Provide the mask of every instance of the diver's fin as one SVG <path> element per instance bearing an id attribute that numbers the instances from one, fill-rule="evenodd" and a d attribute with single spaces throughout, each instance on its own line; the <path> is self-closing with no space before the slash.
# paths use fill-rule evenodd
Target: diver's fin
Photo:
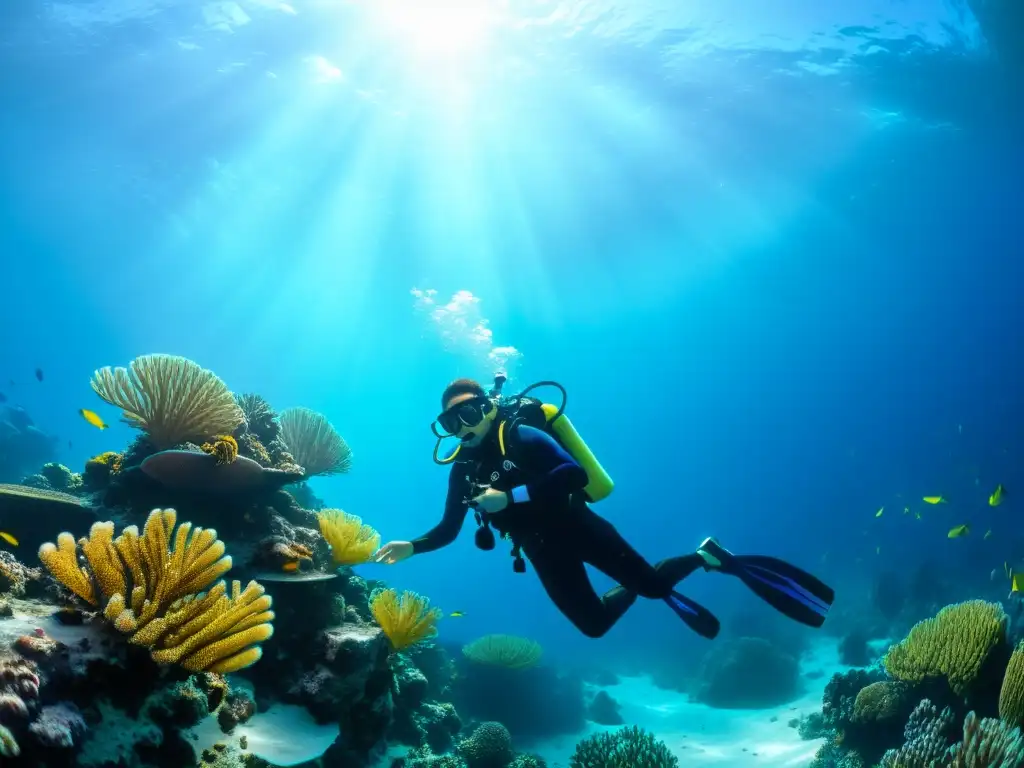
<path id="1" fill-rule="evenodd" d="M 773 557 L 758 555 L 735 555 L 710 538 L 704 541 L 697 552 L 705 559 L 707 569 L 718 570 L 739 577 L 747 587 L 777 610 L 794 620 L 815 627 L 821 627 L 835 598 L 834 590 L 809 573 L 785 561 Z"/>
<path id="2" fill-rule="evenodd" d="M 713 639 L 719 634 L 720 624 L 716 617 L 708 610 L 702 606 L 677 592 L 672 591 L 669 597 L 665 597 L 665 601 L 679 617 L 696 633 L 708 639 Z"/>

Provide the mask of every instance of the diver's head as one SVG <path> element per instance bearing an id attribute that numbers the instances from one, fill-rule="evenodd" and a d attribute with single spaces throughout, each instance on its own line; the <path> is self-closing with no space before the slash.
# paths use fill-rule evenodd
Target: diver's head
<path id="1" fill-rule="evenodd" d="M 444 390 L 441 397 L 442 411 L 435 422 L 444 434 L 457 436 L 465 447 L 477 447 L 489 433 L 497 413 L 497 408 L 480 383 L 472 379 L 462 378 L 451 382 Z"/>

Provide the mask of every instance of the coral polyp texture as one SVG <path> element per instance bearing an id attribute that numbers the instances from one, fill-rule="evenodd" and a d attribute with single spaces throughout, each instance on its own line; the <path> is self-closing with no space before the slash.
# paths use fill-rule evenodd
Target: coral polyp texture
<path id="1" fill-rule="evenodd" d="M 536 666 L 540 661 L 543 652 L 541 645 L 527 638 L 501 634 L 492 634 L 477 639 L 462 648 L 463 655 L 472 662 L 509 669 L 526 669 Z"/>
<path id="2" fill-rule="evenodd" d="M 337 509 L 326 509 L 317 513 L 320 532 L 330 547 L 333 563 L 336 567 L 356 565 L 367 562 L 380 546 L 380 536 L 371 526 L 364 524 L 361 518 Z"/>
<path id="3" fill-rule="evenodd" d="M 307 476 L 342 474 L 349 472 L 352 465 L 352 452 L 349 446 L 325 416 L 306 408 L 296 407 L 284 410 L 280 416 L 281 437 L 298 465 L 303 467 Z"/>
<path id="4" fill-rule="evenodd" d="M 237 580 L 229 587 L 220 579 L 233 565 L 214 529 L 194 528 L 186 522 L 177 527 L 174 509 L 152 510 L 141 534 L 135 526 L 129 526 L 115 539 L 113 522 L 94 523 L 89 536 L 76 542 L 71 533 L 60 533 L 56 544 L 46 543 L 39 549 L 40 560 L 58 581 L 91 605 L 102 608 L 106 618 L 134 644 L 148 648 L 154 661 L 165 664 L 178 664 L 188 670 L 230 673 L 254 664 L 261 656 L 259 644 L 273 635 L 271 601 L 260 585 L 252 581 L 243 589 Z M 88 565 L 79 565 L 80 554 Z"/>
<path id="5" fill-rule="evenodd" d="M 1000 604 L 973 600 L 944 607 L 934 617 L 918 623 L 904 640 L 890 649 L 884 658 L 884 666 L 891 677 L 904 682 L 918 683 L 930 678 L 944 678 L 955 693 L 963 696 L 975 681 L 992 651 L 1005 642 L 1007 617 Z"/>
<path id="6" fill-rule="evenodd" d="M 244 415 L 228 388 L 214 373 L 183 357 L 155 354 L 135 358 L 127 369 L 106 367 L 95 371 L 91 381 L 92 388 L 103 400 L 121 409 L 126 422 L 145 433 L 154 448 L 163 449 L 188 441 L 201 442 L 212 436 L 231 433 L 244 422 Z"/>
<path id="7" fill-rule="evenodd" d="M 411 591 L 405 591 L 400 594 L 395 589 L 384 589 L 370 596 L 369 607 L 372 615 L 390 642 L 393 649 L 399 651 L 414 645 L 437 634 L 436 622 L 441 618 L 441 612 L 435 608 L 430 608 L 428 599 Z"/>

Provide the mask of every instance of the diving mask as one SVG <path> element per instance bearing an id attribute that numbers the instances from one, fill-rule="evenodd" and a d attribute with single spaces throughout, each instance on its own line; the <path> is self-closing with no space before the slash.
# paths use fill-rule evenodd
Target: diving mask
<path id="1" fill-rule="evenodd" d="M 436 437 L 441 438 L 457 435 L 463 427 L 472 428 L 478 426 L 495 406 L 489 398 L 481 396 L 455 404 L 440 414 L 430 426 Z"/>

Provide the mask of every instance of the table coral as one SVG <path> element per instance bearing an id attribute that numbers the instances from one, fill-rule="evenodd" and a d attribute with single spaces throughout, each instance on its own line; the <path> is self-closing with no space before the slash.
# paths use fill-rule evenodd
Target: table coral
<path id="1" fill-rule="evenodd" d="M 229 673 L 253 664 L 262 656 L 259 644 L 273 635 L 271 599 L 254 580 L 243 590 L 238 580 L 232 583 L 230 594 L 224 581 L 213 583 L 231 568 L 231 558 L 224 555 L 225 548 L 213 529 L 193 528 L 186 522 L 177 527 L 174 509 L 151 511 L 141 535 L 135 526 L 126 527 L 115 540 L 113 522 L 94 523 L 89 536 L 76 543 L 71 533 L 61 533 L 57 542 L 42 545 L 39 558 L 54 577 L 89 604 L 103 608 L 104 615 L 121 632 L 129 635 L 131 643 L 149 648 L 157 663 L 176 663 L 190 670 Z M 88 567 L 79 565 L 79 551 L 88 563 Z"/>

